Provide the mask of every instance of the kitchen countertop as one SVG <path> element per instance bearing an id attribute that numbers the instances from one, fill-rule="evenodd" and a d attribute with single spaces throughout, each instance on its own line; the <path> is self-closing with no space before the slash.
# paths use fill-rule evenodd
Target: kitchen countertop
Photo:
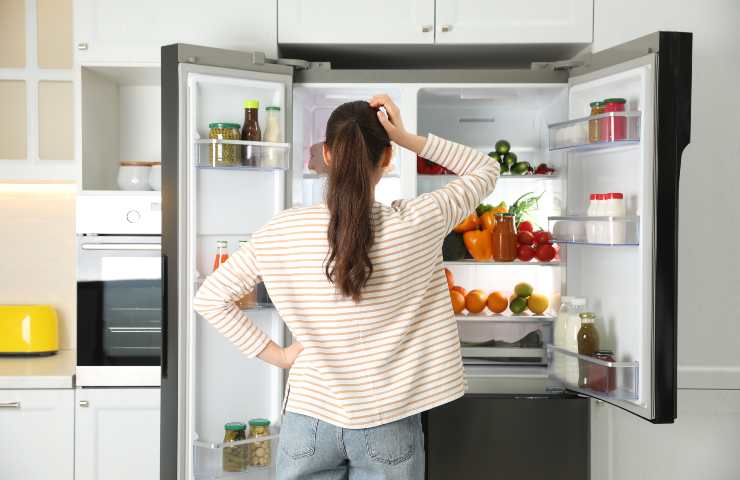
<path id="1" fill-rule="evenodd" d="M 73 388 L 74 380 L 76 357 L 74 350 L 61 350 L 55 355 L 44 357 L 0 357 L 0 389 L 40 389 Z"/>

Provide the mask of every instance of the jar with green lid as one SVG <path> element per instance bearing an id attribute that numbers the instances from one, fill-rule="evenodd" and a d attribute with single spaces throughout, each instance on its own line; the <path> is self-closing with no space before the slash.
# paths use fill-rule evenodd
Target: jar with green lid
<path id="1" fill-rule="evenodd" d="M 209 146 L 209 164 L 212 166 L 222 166 L 239 165 L 241 156 L 240 145 L 234 144 L 211 143 Z M 240 125 L 236 123 L 215 122 L 209 124 L 209 139 L 214 140 L 240 140 Z"/>
<path id="2" fill-rule="evenodd" d="M 249 466 L 264 467 L 271 465 L 271 439 L 249 443 Z M 258 418 L 249 420 L 249 438 L 254 439 L 270 436 L 270 420 Z"/>
<path id="3" fill-rule="evenodd" d="M 222 467 L 225 472 L 242 472 L 249 466 L 249 444 L 243 444 L 228 446 L 228 442 L 246 441 L 246 425 L 241 422 L 231 422 L 224 425 L 225 431 L 223 453 L 223 462 Z"/>

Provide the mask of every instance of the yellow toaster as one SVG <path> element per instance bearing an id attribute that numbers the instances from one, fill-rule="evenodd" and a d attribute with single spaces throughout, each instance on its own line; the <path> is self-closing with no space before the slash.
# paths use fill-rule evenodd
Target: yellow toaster
<path id="1" fill-rule="evenodd" d="M 58 326 L 58 318 L 55 309 L 47 305 L 0 305 L 0 355 L 50 355 L 56 353 L 59 349 Z"/>

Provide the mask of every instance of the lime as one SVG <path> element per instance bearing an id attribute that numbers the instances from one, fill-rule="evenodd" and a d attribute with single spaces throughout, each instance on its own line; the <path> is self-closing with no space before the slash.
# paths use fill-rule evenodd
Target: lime
<path id="1" fill-rule="evenodd" d="M 504 155 L 504 160 L 505 162 L 509 167 L 514 164 L 517 163 L 517 156 L 514 152 L 510 152 Z"/>
<path id="2" fill-rule="evenodd" d="M 510 171 L 514 174 L 523 175 L 527 173 L 529 171 L 530 165 L 528 162 L 518 162 L 516 163 L 510 167 Z"/>
<path id="3" fill-rule="evenodd" d="M 515 287 L 515 294 L 519 297 L 529 297 L 533 292 L 533 287 L 529 284 L 525 282 L 520 282 Z"/>
<path id="4" fill-rule="evenodd" d="M 508 141 L 506 140 L 500 140 L 496 142 L 495 147 L 496 152 L 500 154 L 505 154 L 509 152 L 510 150 L 510 145 Z"/>
<path id="5" fill-rule="evenodd" d="M 519 296 L 512 300 L 509 306 L 510 311 L 514 314 L 520 314 L 524 312 L 527 308 L 527 299 Z"/>

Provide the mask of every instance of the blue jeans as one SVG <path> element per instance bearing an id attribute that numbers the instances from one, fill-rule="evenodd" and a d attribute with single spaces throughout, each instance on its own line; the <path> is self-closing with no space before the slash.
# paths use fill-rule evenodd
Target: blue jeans
<path id="1" fill-rule="evenodd" d="M 308 416 L 286 412 L 283 419 L 277 458 L 277 480 L 424 480 L 424 441 L 420 418 L 418 414 L 388 424 L 366 429 L 344 429 Z"/>

